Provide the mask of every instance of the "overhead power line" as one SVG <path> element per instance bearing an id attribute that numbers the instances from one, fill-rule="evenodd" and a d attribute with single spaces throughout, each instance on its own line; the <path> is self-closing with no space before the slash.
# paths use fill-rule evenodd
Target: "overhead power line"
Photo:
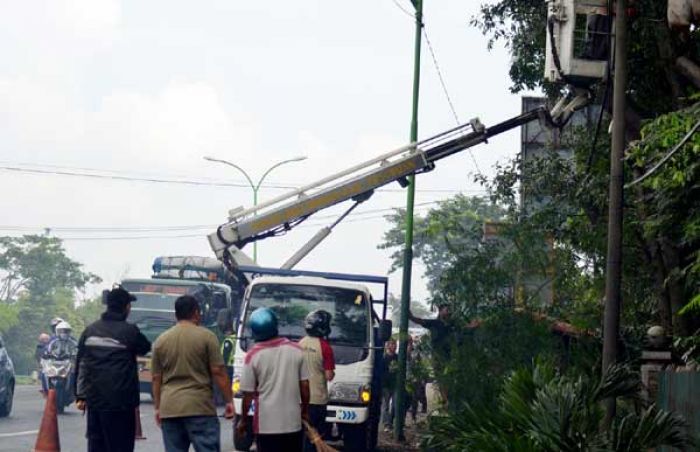
<path id="1" fill-rule="evenodd" d="M 48 165 L 40 165 L 51 169 L 36 167 L 31 168 L 24 166 L 27 164 L 12 164 L 4 163 L 0 165 L 0 170 L 12 172 L 39 175 L 81 177 L 95 179 L 105 179 L 119 181 L 131 181 L 152 183 L 175 184 L 198 186 L 232 187 L 239 188 L 251 188 L 246 182 L 233 182 L 179 179 L 173 177 L 143 176 L 133 175 L 128 173 L 100 169 L 63 167 Z M 436 189 L 420 189 L 416 191 L 424 193 L 458 193 L 463 192 L 482 193 L 482 190 Z M 267 188 L 282 189 L 294 189 L 299 187 L 292 184 L 271 183 L 262 185 Z M 393 193 L 402 193 L 405 189 L 379 188 L 376 192 Z M 103 174 L 108 171 L 112 174 Z"/>
<path id="2" fill-rule="evenodd" d="M 427 33 L 425 25 L 421 28 L 431 55 L 433 64 L 437 73 L 439 81 L 448 104 L 457 125 L 461 125 L 461 123 L 448 90 L 435 52 Z M 467 149 L 469 155 L 479 175 L 483 175 L 481 170 L 475 158 L 471 149 Z"/>

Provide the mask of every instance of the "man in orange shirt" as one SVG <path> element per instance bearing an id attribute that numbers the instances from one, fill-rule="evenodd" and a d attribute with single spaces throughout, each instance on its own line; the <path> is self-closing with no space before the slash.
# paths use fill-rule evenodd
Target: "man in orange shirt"
<path id="1" fill-rule="evenodd" d="M 311 425 L 322 434 L 325 426 L 326 408 L 328 401 L 328 382 L 333 380 L 335 367 L 333 351 L 327 339 L 331 331 L 331 314 L 323 310 L 316 310 L 308 314 L 305 320 L 305 328 L 307 335 L 298 342 L 302 348 L 309 375 L 310 392 L 309 416 Z M 313 452 L 317 449 L 307 438 L 304 442 L 304 452 Z"/>

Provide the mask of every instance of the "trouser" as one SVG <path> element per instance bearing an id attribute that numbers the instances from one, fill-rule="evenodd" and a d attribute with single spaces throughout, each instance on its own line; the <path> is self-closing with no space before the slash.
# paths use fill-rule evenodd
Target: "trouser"
<path id="1" fill-rule="evenodd" d="M 301 430 L 297 432 L 280 434 L 257 434 L 256 438 L 257 452 L 302 452 L 303 431 Z"/>
<path id="2" fill-rule="evenodd" d="M 88 442 L 88 452 L 134 452 L 135 430 L 135 408 L 124 410 L 109 411 L 91 410 L 88 404 L 87 417 L 87 431 L 86 435 Z"/>
<path id="3" fill-rule="evenodd" d="M 382 395 L 381 421 L 384 425 L 389 427 L 393 424 L 394 410 L 394 406 L 393 399 L 394 391 L 385 389 Z"/>
<path id="4" fill-rule="evenodd" d="M 161 419 L 161 427 L 164 444 L 166 452 L 188 452 L 191 444 L 197 452 L 220 452 L 220 425 L 217 416 L 191 416 L 189 417 L 178 417 Z"/>
<path id="5" fill-rule="evenodd" d="M 325 405 L 309 404 L 309 413 L 310 425 L 318 431 L 321 436 L 323 436 L 325 432 L 327 407 Z M 309 441 L 308 437 L 304 437 L 304 452 L 316 452 L 316 447 Z"/>

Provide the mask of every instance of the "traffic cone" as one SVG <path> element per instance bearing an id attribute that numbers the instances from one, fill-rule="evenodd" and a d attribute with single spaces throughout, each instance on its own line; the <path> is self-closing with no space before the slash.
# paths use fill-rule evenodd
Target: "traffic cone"
<path id="1" fill-rule="evenodd" d="M 33 451 L 36 452 L 60 452 L 60 444 L 58 427 L 56 401 L 56 393 L 54 389 L 49 388 L 44 411 L 37 439 Z"/>
<path id="2" fill-rule="evenodd" d="M 141 422 L 140 415 L 140 410 L 138 406 L 137 406 L 135 410 L 135 420 L 136 424 L 135 433 L 135 439 L 138 440 L 144 440 L 147 438 L 143 435 Z"/>

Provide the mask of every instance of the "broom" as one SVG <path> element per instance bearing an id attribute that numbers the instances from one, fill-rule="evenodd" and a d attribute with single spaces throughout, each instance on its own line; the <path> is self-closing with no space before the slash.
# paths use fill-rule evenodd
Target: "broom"
<path id="1" fill-rule="evenodd" d="M 338 450 L 330 446 L 322 440 L 321 436 L 316 429 L 315 429 L 306 421 L 302 421 L 305 428 L 305 432 L 308 437 L 309 441 L 316 447 L 316 452 L 339 452 Z"/>

